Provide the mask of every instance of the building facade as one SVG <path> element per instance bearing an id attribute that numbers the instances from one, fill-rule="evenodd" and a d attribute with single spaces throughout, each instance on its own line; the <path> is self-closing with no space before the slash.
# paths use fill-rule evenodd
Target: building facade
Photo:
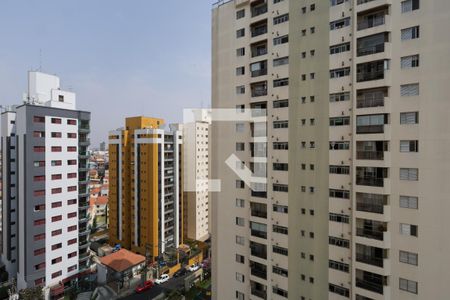
<path id="1" fill-rule="evenodd" d="M 213 8 L 212 107 L 241 110 L 263 108 L 267 117 L 267 125 L 261 125 L 256 122 L 213 122 L 211 130 L 211 179 L 221 179 L 222 192 L 211 194 L 212 207 L 213 297 L 217 299 L 399 299 L 446 298 L 445 280 L 450 238 L 445 232 L 446 224 L 445 212 L 449 205 L 445 197 L 450 188 L 444 182 L 450 172 L 449 157 L 443 150 L 449 142 L 450 127 L 446 115 L 450 108 L 447 98 L 450 62 L 442 59 L 450 49 L 450 36 L 444 32 L 450 24 L 450 2 L 437 0 L 358 0 L 302 1 L 284 0 L 235 0 L 218 2 Z M 250 188 L 224 163 L 232 152 L 250 167 L 255 178 L 260 167 L 266 171 L 266 193 Z"/>
<path id="2" fill-rule="evenodd" d="M 209 238 L 209 206 L 208 195 L 209 191 L 208 187 L 209 171 L 209 157 L 208 153 L 209 145 L 209 119 L 205 116 L 204 121 L 197 121 L 183 124 L 184 148 L 184 209 L 185 213 L 184 220 L 184 234 L 186 238 L 194 240 L 204 241 Z"/>
<path id="3" fill-rule="evenodd" d="M 61 90 L 58 77 L 37 72 L 30 72 L 27 100 L 25 104 L 11 107 L 2 112 L 1 128 L 3 167 L 2 171 L 4 195 L 2 204 L 3 212 L 3 247 L 2 260 L 10 275 L 17 278 L 18 290 L 39 285 L 46 287 L 47 297 L 50 290 L 56 286 L 58 293 L 52 293 L 57 299 L 65 289 L 60 285 L 71 286 L 71 280 L 76 278 L 80 272 L 88 269 L 88 238 L 89 230 L 87 224 L 88 194 L 87 185 L 87 149 L 89 145 L 90 113 L 76 110 L 75 105 L 76 101 L 74 93 Z"/>
<path id="4" fill-rule="evenodd" d="M 110 243 L 144 255 L 148 250 L 153 258 L 158 256 L 165 252 L 167 248 L 177 248 L 183 240 L 183 158 L 182 132 L 178 130 L 166 131 L 160 127 L 165 123 L 162 119 L 140 117 L 126 118 L 126 128 L 110 132 L 109 137 L 109 229 Z"/>

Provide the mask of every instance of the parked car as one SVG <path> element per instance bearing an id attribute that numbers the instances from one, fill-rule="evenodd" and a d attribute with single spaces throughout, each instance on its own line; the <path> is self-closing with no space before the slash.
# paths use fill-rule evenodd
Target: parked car
<path id="1" fill-rule="evenodd" d="M 162 274 L 156 281 L 155 279 L 155 283 L 159 285 L 164 283 L 168 281 L 170 278 L 168 274 Z"/>
<path id="2" fill-rule="evenodd" d="M 139 284 L 135 289 L 136 293 L 141 293 L 152 288 L 154 284 L 153 281 L 149 280 L 143 283 Z"/>
<path id="3" fill-rule="evenodd" d="M 192 265 L 188 267 L 188 269 L 190 272 L 194 272 L 198 270 L 200 267 L 200 266 L 196 264 L 192 264 Z"/>
<path id="4" fill-rule="evenodd" d="M 181 269 L 176 272 L 175 272 L 173 276 L 175 277 L 179 277 L 184 276 L 187 272 L 188 271 L 184 268 L 181 268 Z"/>

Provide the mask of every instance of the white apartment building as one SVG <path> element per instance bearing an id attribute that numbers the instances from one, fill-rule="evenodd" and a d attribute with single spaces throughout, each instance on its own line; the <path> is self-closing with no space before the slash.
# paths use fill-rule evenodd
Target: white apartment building
<path id="1" fill-rule="evenodd" d="M 88 269 L 88 219 L 87 210 L 89 206 L 87 184 L 87 154 L 90 113 L 76 110 L 75 93 L 61 90 L 58 77 L 38 72 L 29 72 L 29 83 L 27 99 L 24 104 L 11 107 L 2 112 L 1 121 L 1 130 L 3 165 L 2 171 L 4 196 L 2 206 L 3 243 L 2 260 L 11 276 L 17 278 L 18 290 L 39 285 L 45 287 L 46 298 L 58 299 L 63 297 L 64 289 L 69 287 L 82 271 Z"/>
<path id="2" fill-rule="evenodd" d="M 211 122 L 211 178 L 221 179 L 222 191 L 211 195 L 213 278 L 213 298 L 218 299 L 446 299 L 450 243 L 446 213 L 450 205 L 446 198 L 450 190 L 446 180 L 450 174 L 450 160 L 445 150 L 450 141 L 448 82 L 450 78 L 450 62 L 445 58 L 450 50 L 450 37 L 446 32 L 450 25 L 450 2 L 441 0 L 328 0 L 236 0 L 218 2 L 213 6 L 212 108 L 266 109 L 267 126 L 252 122 Z M 224 162 L 234 152 L 256 174 L 263 163 L 267 172 L 267 190 L 264 194 L 246 186 Z"/>
<path id="3" fill-rule="evenodd" d="M 189 123 L 183 124 L 184 150 L 183 156 L 184 170 L 184 209 L 185 213 L 184 222 L 184 234 L 186 238 L 195 240 L 204 241 L 209 238 L 209 191 L 208 187 L 209 183 L 209 133 L 210 119 L 205 112 L 198 120 Z"/>

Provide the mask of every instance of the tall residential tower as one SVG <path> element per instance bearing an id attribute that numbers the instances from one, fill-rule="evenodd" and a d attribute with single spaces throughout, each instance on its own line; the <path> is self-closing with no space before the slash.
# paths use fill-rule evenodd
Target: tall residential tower
<path id="1" fill-rule="evenodd" d="M 89 230 L 87 224 L 88 195 L 87 186 L 87 149 L 89 145 L 90 113 L 76 110 L 74 93 L 61 90 L 58 77 L 38 72 L 29 72 L 29 85 L 27 99 L 24 104 L 11 107 L 2 112 L 1 119 L 2 168 L 3 184 L 2 220 L 3 230 L 2 260 L 11 277 L 17 277 L 18 290 L 39 285 L 50 288 L 46 292 L 50 291 L 53 298 L 59 298 L 66 288 L 70 287 L 80 273 L 88 268 L 88 238 Z"/>
<path id="2" fill-rule="evenodd" d="M 109 227 L 110 243 L 114 245 L 119 244 L 125 248 L 144 255 L 148 249 L 153 259 L 165 252 L 167 248 L 177 248 L 183 241 L 183 167 L 182 159 L 183 155 L 182 132 L 173 128 L 168 132 L 161 128 L 165 121 L 161 119 L 142 117 L 126 118 L 126 127 L 109 133 L 109 172 L 110 177 L 109 204 Z"/>
<path id="3" fill-rule="evenodd" d="M 449 101 L 450 60 L 444 59 L 450 51 L 450 36 L 445 32 L 450 26 L 450 2 L 441 0 L 234 0 L 219 2 L 213 6 L 212 109 L 227 108 L 243 111 L 257 108 L 267 117 L 267 122 L 213 122 L 211 130 L 211 179 L 221 179 L 222 192 L 211 194 L 212 209 L 213 295 L 214 299 L 405 299 L 447 299 L 446 280 L 450 263 L 450 236 L 446 233 L 450 186 L 445 183 L 450 174 L 450 157 L 445 149 L 450 144 Z M 252 170 L 250 189 L 225 163 L 232 153 Z"/>

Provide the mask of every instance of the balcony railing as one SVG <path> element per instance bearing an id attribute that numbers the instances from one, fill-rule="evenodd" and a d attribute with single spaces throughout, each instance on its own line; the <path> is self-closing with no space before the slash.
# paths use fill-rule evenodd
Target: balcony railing
<path id="1" fill-rule="evenodd" d="M 257 269 L 252 268 L 251 270 L 251 274 L 254 276 L 264 279 L 267 279 L 267 271 L 265 271 Z"/>
<path id="2" fill-rule="evenodd" d="M 357 211 L 361 211 L 373 213 L 382 214 L 384 213 L 384 205 L 357 199 L 356 205 Z"/>
<path id="3" fill-rule="evenodd" d="M 356 253 L 356 261 L 368 264 L 379 267 L 383 267 L 383 258 L 379 257 L 371 256 L 373 255 L 368 255 L 361 253 Z"/>
<path id="4" fill-rule="evenodd" d="M 372 282 L 366 281 L 362 279 L 356 278 L 356 286 L 379 294 L 383 294 L 383 285 Z"/>
<path id="5" fill-rule="evenodd" d="M 357 108 L 380 107 L 384 106 L 384 93 L 377 93 L 375 94 L 368 94 L 357 98 Z"/>
<path id="6" fill-rule="evenodd" d="M 374 1 L 376 0 L 358 0 L 357 3 L 357 5 L 359 5 Z"/>
<path id="7" fill-rule="evenodd" d="M 358 151 L 356 152 L 357 156 L 357 159 L 366 160 L 383 160 L 384 158 L 384 152 L 382 151 Z"/>
<path id="8" fill-rule="evenodd" d="M 356 184 L 359 185 L 367 186 L 382 187 L 384 186 L 384 178 L 368 177 L 358 177 L 357 175 L 356 180 Z"/>
<path id="9" fill-rule="evenodd" d="M 252 97 L 256 97 L 265 96 L 267 95 L 267 89 L 253 89 L 251 95 Z"/>
<path id="10" fill-rule="evenodd" d="M 251 230 L 251 235 L 257 237 L 265 239 L 267 239 L 267 233 L 265 232 L 260 231 L 256 230 Z"/>
<path id="11" fill-rule="evenodd" d="M 267 54 L 267 48 L 261 48 L 257 49 L 253 49 L 252 52 L 252 57 L 255 57 L 265 55 Z"/>
<path id="12" fill-rule="evenodd" d="M 357 236 L 364 237 L 377 240 L 383 241 L 383 239 L 384 231 L 379 231 L 371 229 L 361 228 L 357 228 Z"/>
<path id="13" fill-rule="evenodd" d="M 253 191 L 252 189 L 251 194 L 251 196 L 254 197 L 263 198 L 267 198 L 267 192 L 265 191 Z"/>
<path id="14" fill-rule="evenodd" d="M 367 81 L 384 79 L 384 70 L 377 70 L 379 71 L 363 72 L 365 71 L 357 73 L 357 82 L 363 82 Z"/>
<path id="15" fill-rule="evenodd" d="M 267 32 L 267 26 L 262 26 L 264 27 L 259 27 L 252 29 L 252 31 L 251 36 L 254 37 L 268 33 Z"/>
<path id="16" fill-rule="evenodd" d="M 251 255 L 259 258 L 266 259 L 267 259 L 267 252 L 265 251 L 260 251 L 252 249 L 251 250 Z"/>
<path id="17" fill-rule="evenodd" d="M 384 133 L 384 125 L 361 125 L 356 127 L 357 134 L 373 134 Z"/>
<path id="18" fill-rule="evenodd" d="M 385 51 L 385 47 L 384 43 L 382 44 L 371 46 L 365 47 L 361 47 L 357 49 L 357 56 L 364 56 L 373 54 L 380 53 Z"/>
<path id="19" fill-rule="evenodd" d="M 261 70 L 252 71 L 251 73 L 251 77 L 255 77 L 267 75 L 267 69 L 259 69 Z"/>
<path id="20" fill-rule="evenodd" d="M 264 291 L 263 291 L 252 289 L 251 292 L 251 294 L 259 298 L 263 299 L 267 299 L 267 293 Z"/>
<path id="21" fill-rule="evenodd" d="M 267 211 L 263 211 L 253 210 L 251 212 L 251 216 L 256 217 L 263 218 L 267 218 Z"/>
<path id="22" fill-rule="evenodd" d="M 379 16 L 377 16 L 369 19 L 365 19 L 363 20 L 358 22 L 357 31 L 362 30 L 378 26 L 385 24 L 385 16 L 383 15 Z"/>

